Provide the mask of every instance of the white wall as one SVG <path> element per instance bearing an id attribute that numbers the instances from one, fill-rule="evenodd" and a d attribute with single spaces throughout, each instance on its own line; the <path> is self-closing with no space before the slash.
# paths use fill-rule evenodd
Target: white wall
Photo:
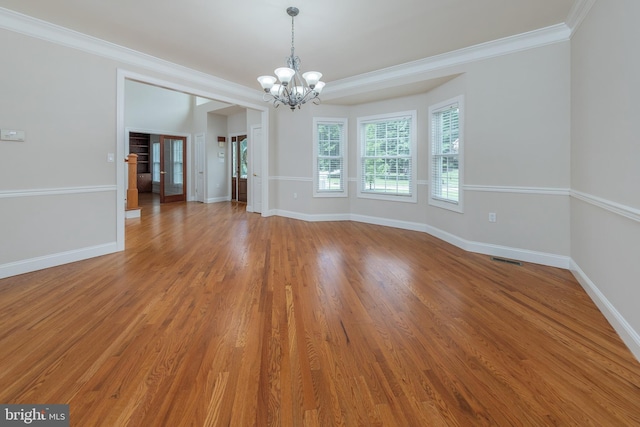
<path id="1" fill-rule="evenodd" d="M 192 132 L 194 120 L 193 113 L 195 102 L 193 96 L 183 93 L 147 84 L 127 80 L 125 86 L 125 126 L 140 129 L 153 130 L 160 134 L 167 134 L 178 133 L 183 134 Z"/>
<path id="2" fill-rule="evenodd" d="M 116 93 L 115 62 L 97 57 L 90 58 L 84 53 L 4 30 L 0 30 L 0 51 L 12 60 L 0 62 L 0 128 L 25 130 L 26 142 L 0 142 L 0 277 L 24 272 L 23 264 L 29 260 L 38 268 L 49 266 L 61 260 L 75 259 L 79 250 L 93 255 L 111 252 L 116 249 L 116 163 L 107 162 L 107 153 L 116 153 Z"/>
<path id="3" fill-rule="evenodd" d="M 228 143 L 223 147 L 219 147 L 217 139 L 220 136 L 226 138 L 228 133 L 227 117 L 218 114 L 210 113 L 206 113 L 207 121 L 206 145 L 207 153 L 207 201 L 211 201 L 230 200 L 230 189 L 229 154 Z M 217 154 L 223 152 L 225 157 L 221 159 Z"/>
<path id="4" fill-rule="evenodd" d="M 640 299 L 640 148 L 637 129 L 638 125 L 637 101 L 640 97 L 640 56 L 637 45 L 640 35 L 637 19 L 640 15 L 640 2 L 633 0 L 617 0 L 604 2 L 596 2 L 571 41 L 572 125 L 571 164 L 573 197 L 571 207 L 571 254 L 578 277 L 635 355 L 640 359 L 640 311 L 637 306 Z"/>
<path id="5" fill-rule="evenodd" d="M 147 57 L 138 57 L 130 51 L 50 25 L 45 26 L 28 18 L 0 11 L 0 25 L 19 29 L 20 33 L 0 28 L 0 51 L 12 61 L 0 61 L 0 128 L 26 131 L 26 141 L 21 143 L 0 142 L 0 278 L 114 252 L 124 249 L 124 144 L 125 114 L 118 114 L 124 108 L 126 93 L 123 76 L 222 101 L 249 106 L 257 105 L 260 93 L 238 87 L 232 83 Z M 145 121 L 156 116 L 141 113 L 135 121 L 139 126 L 156 126 Z M 189 132 L 188 120 L 161 127 L 179 129 Z M 123 57 L 121 62 L 109 58 Z M 112 154 L 113 162 L 107 160 Z"/>
<path id="6" fill-rule="evenodd" d="M 326 105 L 305 107 L 294 112 L 284 109 L 276 114 L 277 135 L 272 141 L 272 204 L 280 214 L 305 219 L 348 218 L 427 231 L 443 232 L 457 237 L 456 243 L 475 250 L 507 249 L 512 256 L 568 267 L 570 250 L 569 224 L 570 104 L 570 50 L 568 41 L 455 67 L 449 73 L 462 75 L 425 94 L 347 107 Z M 357 117 L 417 109 L 418 202 L 414 203 L 381 201 L 357 198 Z M 430 206 L 427 202 L 429 170 L 428 164 L 429 106 L 459 95 L 465 96 L 465 207 L 463 215 Z M 312 198 L 312 121 L 313 117 L 349 117 L 349 150 L 348 157 L 349 199 Z M 498 223 L 488 223 L 488 212 L 498 213 Z"/>

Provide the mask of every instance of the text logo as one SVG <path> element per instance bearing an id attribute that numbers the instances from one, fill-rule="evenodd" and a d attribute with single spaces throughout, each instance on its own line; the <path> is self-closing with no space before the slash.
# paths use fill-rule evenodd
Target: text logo
<path id="1" fill-rule="evenodd" d="M 23 405 L 13 404 L 0 404 L 0 427 L 34 426 L 39 427 L 69 427 L 69 405 L 63 404 L 53 404 L 49 405 L 43 404 L 27 404 Z"/>

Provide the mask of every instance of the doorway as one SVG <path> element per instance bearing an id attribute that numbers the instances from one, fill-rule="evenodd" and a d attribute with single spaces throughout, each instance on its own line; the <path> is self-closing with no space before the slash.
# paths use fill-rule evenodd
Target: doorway
<path id="1" fill-rule="evenodd" d="M 217 103 L 216 114 L 227 115 L 232 114 L 231 109 L 246 109 L 250 111 L 250 124 L 261 124 L 264 134 L 263 158 L 261 162 L 263 171 L 268 171 L 268 144 L 270 107 L 264 103 L 246 102 L 246 93 L 228 89 L 228 85 L 214 83 L 210 87 L 210 91 L 202 91 L 201 77 L 196 74 L 184 74 L 184 69 L 177 73 L 175 69 L 168 74 L 173 81 L 155 78 L 147 75 L 118 68 L 116 86 L 116 128 L 117 142 L 115 159 L 124 159 L 129 152 L 128 127 L 136 128 L 135 131 L 154 134 L 154 130 L 167 130 L 171 134 L 172 130 L 166 126 L 166 116 L 151 113 L 160 104 L 153 93 L 149 96 L 142 96 L 138 87 L 152 86 L 159 90 L 167 90 L 196 96 L 196 111 L 199 105 L 197 98 L 212 100 Z M 217 168 L 207 168 L 213 165 L 210 158 L 205 161 L 205 169 L 204 196 L 207 203 L 229 200 L 231 157 L 230 143 L 224 153 L 218 157 L 219 163 L 228 165 Z M 122 161 L 116 163 L 117 186 L 116 195 L 116 251 L 125 250 L 125 228 L 126 194 L 128 177 L 126 163 Z M 185 160 L 186 176 L 193 176 L 190 170 L 193 166 L 190 140 L 191 134 L 177 134 L 187 136 L 187 153 Z M 269 185 L 264 185 L 262 191 L 262 208 L 269 212 Z M 190 195 L 196 179 L 188 178 L 185 187 Z M 154 194 L 159 188 L 159 183 L 152 183 Z M 218 91 L 228 94 L 221 97 Z M 195 127 L 201 132 L 204 128 Z M 216 135 L 227 133 L 223 131 Z M 210 143 L 207 139 L 205 146 Z"/>
<path id="2" fill-rule="evenodd" d="M 186 201 L 187 180 L 187 166 L 185 162 L 187 158 L 187 137 L 164 135 L 135 131 L 129 131 L 129 152 L 138 154 L 137 177 L 136 177 L 138 193 L 153 193 L 158 194 L 161 203 Z"/>
<path id="3" fill-rule="evenodd" d="M 247 183 L 248 161 L 248 152 L 247 135 L 231 136 L 232 166 L 232 175 L 231 179 L 232 183 L 232 192 L 231 199 L 240 202 L 247 203 Z"/>

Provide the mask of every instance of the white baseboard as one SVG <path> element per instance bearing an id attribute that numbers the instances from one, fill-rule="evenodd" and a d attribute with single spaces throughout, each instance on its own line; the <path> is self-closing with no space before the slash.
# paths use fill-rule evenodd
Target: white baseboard
<path id="1" fill-rule="evenodd" d="M 385 218 L 362 215 L 354 214 L 349 215 L 349 219 L 353 221 L 371 224 L 403 229 L 408 230 L 424 232 L 428 232 L 428 226 L 425 224 L 396 220 Z"/>
<path id="2" fill-rule="evenodd" d="M 132 209 L 130 210 L 126 210 L 125 213 L 125 217 L 126 219 L 133 218 L 140 218 L 141 216 L 141 209 Z"/>
<path id="3" fill-rule="evenodd" d="M 273 209 L 265 214 L 263 212 L 263 216 L 280 216 L 308 222 L 336 221 L 340 221 L 351 220 L 351 214 L 307 214 L 296 212 L 283 210 Z"/>
<path id="4" fill-rule="evenodd" d="M 633 354 L 640 362 L 640 336 L 609 301 L 578 265 L 572 259 L 570 269 L 574 276 L 610 323 L 622 340 Z"/>
<path id="5" fill-rule="evenodd" d="M 113 242 L 106 244 L 100 245 L 38 257 L 19 261 L 0 265 L 0 279 L 43 269 L 83 260 L 112 253 L 118 252 L 117 242 Z"/>
<path id="6" fill-rule="evenodd" d="M 427 233 L 444 241 L 467 251 L 517 260 L 566 269 L 570 268 L 571 257 L 554 254 L 471 241 L 459 237 L 453 234 L 425 224 L 356 214 L 333 214 L 315 215 L 279 210 L 271 210 L 268 215 L 276 215 L 309 222 L 326 221 L 343 221 L 347 220 Z"/>
<path id="7" fill-rule="evenodd" d="M 580 268 L 571 257 L 516 248 L 471 241 L 462 238 L 429 225 L 361 215 L 338 214 L 332 215 L 311 215 L 279 210 L 271 210 L 268 215 L 277 215 L 305 221 L 335 221 L 350 220 L 359 222 L 417 231 L 424 232 L 467 251 L 522 261 L 570 270 L 578 281 L 624 342 L 637 359 L 640 360 L 640 336 L 631 326 Z"/>
<path id="8" fill-rule="evenodd" d="M 230 201 L 230 197 L 224 196 L 223 197 L 209 198 L 208 197 L 205 201 L 205 203 L 212 203 L 225 202 Z"/>

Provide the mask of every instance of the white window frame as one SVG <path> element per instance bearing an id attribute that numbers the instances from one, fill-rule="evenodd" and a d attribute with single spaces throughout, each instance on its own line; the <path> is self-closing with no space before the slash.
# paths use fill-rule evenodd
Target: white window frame
<path id="1" fill-rule="evenodd" d="M 463 204 L 464 194 L 463 190 L 464 180 L 464 96 L 460 95 L 451 99 L 435 104 L 429 107 L 429 124 L 430 128 L 429 137 L 429 196 L 428 203 L 430 205 L 460 213 L 463 213 Z M 458 200 L 456 201 L 441 197 L 435 193 L 436 188 L 435 183 L 440 178 L 436 174 L 436 170 L 434 166 L 437 156 L 443 156 L 443 153 L 437 153 L 439 144 L 437 145 L 435 127 L 436 115 L 457 105 L 458 109 L 458 152 L 457 156 L 458 164 Z M 454 157 L 450 155 L 446 157 Z"/>
<path id="2" fill-rule="evenodd" d="M 417 110 L 408 111 L 362 117 L 357 119 L 358 160 L 357 183 L 358 190 L 357 195 L 360 198 L 365 198 L 401 202 L 417 203 L 417 143 Z M 365 188 L 363 165 L 365 160 L 365 136 L 363 129 L 365 125 L 378 122 L 390 121 L 407 117 L 411 119 L 410 154 L 411 174 L 409 182 L 411 194 L 396 194 L 372 191 L 367 191 Z"/>
<path id="3" fill-rule="evenodd" d="M 313 117 L 313 124 L 313 197 L 348 197 L 347 153 L 348 118 L 333 118 Z M 338 190 L 324 190 L 320 189 L 320 176 L 318 168 L 319 160 L 322 158 L 342 160 L 342 168 L 341 172 L 342 184 L 342 189 Z M 338 156 L 319 156 L 319 150 L 318 125 L 338 125 L 342 126 L 342 132 L 339 150 Z"/>

